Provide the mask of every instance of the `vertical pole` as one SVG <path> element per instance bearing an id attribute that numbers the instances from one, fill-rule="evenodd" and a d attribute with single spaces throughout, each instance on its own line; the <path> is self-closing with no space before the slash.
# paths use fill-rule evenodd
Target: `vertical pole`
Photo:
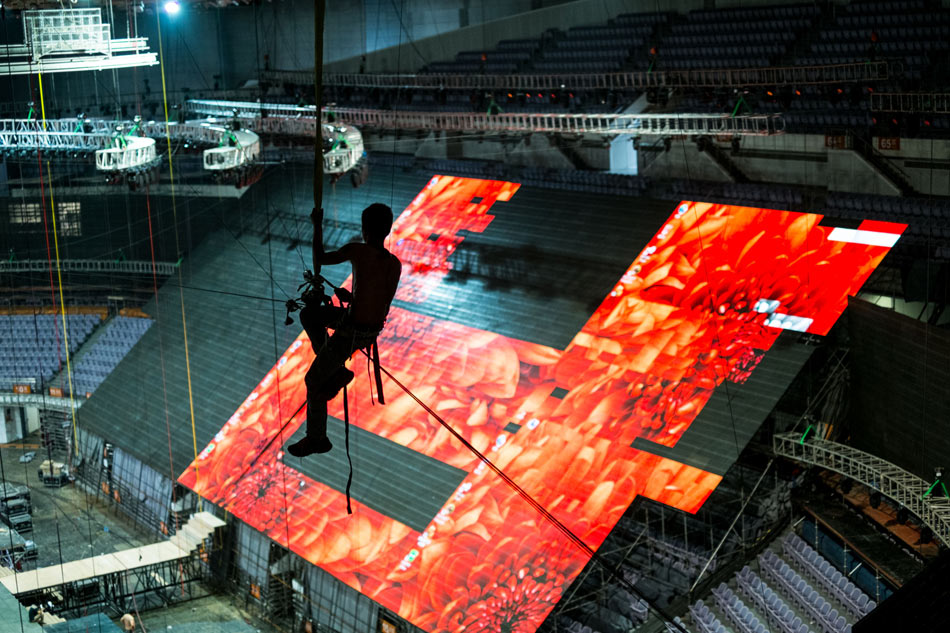
<path id="1" fill-rule="evenodd" d="M 322 90 L 323 56 L 325 12 L 326 0 L 316 0 L 314 4 L 315 17 L 314 22 L 314 37 L 315 41 L 314 54 L 314 74 L 316 131 L 314 150 L 314 165 L 313 188 L 314 208 L 322 207 L 323 184 L 322 126 L 321 96 Z"/>

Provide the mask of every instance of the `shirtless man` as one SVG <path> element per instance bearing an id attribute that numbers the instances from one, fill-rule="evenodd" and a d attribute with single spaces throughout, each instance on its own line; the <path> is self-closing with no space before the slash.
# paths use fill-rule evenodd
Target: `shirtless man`
<path id="1" fill-rule="evenodd" d="M 319 308 L 306 307 L 301 312 L 300 319 L 311 340 L 317 355 L 305 378 L 307 390 L 307 414 L 306 437 L 287 447 L 289 454 L 299 457 L 331 451 L 332 445 L 327 436 L 327 404 L 354 376 L 344 365 L 354 351 L 370 345 L 383 327 L 400 278 L 402 264 L 383 244 L 392 227 L 393 215 L 390 207 L 376 202 L 362 211 L 362 243 L 350 243 L 335 251 L 325 252 L 323 246 L 323 211 L 314 209 L 311 218 L 314 226 L 313 259 L 314 270 L 319 271 L 322 266 L 350 262 L 353 270 L 353 298 L 348 309 L 323 306 Z M 334 329 L 333 335 L 326 339 L 324 329 L 327 325 Z"/>

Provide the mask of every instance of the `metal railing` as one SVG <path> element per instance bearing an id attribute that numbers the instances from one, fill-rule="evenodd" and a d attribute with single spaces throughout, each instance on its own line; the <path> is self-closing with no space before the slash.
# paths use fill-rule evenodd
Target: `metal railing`
<path id="1" fill-rule="evenodd" d="M 930 486 L 926 481 L 887 461 L 849 446 L 813 437 L 803 442 L 801 433 L 776 434 L 773 438 L 773 449 L 776 454 L 801 463 L 817 466 L 846 476 L 880 492 L 907 509 L 919 518 L 944 545 L 950 545 L 950 499 L 937 495 L 941 492 L 936 490 L 933 496 L 928 496 Z"/>
<path id="2" fill-rule="evenodd" d="M 876 93 L 871 93 L 871 111 L 883 112 L 920 113 L 945 114 L 950 113 L 950 93 Z"/>
<path id="3" fill-rule="evenodd" d="M 494 115 L 471 112 L 416 112 L 385 110 L 341 108 L 323 108 L 324 120 L 332 114 L 333 119 L 360 128 L 411 129 L 500 132 L 533 132 L 611 135 L 749 135 L 762 136 L 784 133 L 784 119 L 780 114 L 736 116 L 721 114 L 551 114 L 505 113 Z M 276 104 L 192 100 L 186 103 L 186 111 L 213 116 L 234 116 L 257 119 L 251 126 L 258 126 L 262 132 L 277 132 L 307 136 L 316 132 L 315 108 Z"/>
<path id="4" fill-rule="evenodd" d="M 687 87 L 722 87 L 804 85 L 888 80 L 891 65 L 886 61 L 826 65 L 742 68 L 673 70 L 652 72 L 634 71 L 609 73 L 521 74 L 494 75 L 482 74 L 385 74 L 324 73 L 322 85 L 370 88 L 401 88 L 510 90 L 514 91 L 535 90 L 582 89 L 639 90 L 656 87 L 682 88 Z M 262 73 L 265 80 L 307 85 L 313 85 L 314 71 L 273 70 Z"/>
<path id="5" fill-rule="evenodd" d="M 152 262 L 143 260 L 120 261 L 108 260 L 66 259 L 59 262 L 60 269 L 65 272 L 103 273 L 116 274 L 153 274 Z M 35 272 L 46 272 L 50 270 L 50 262 L 46 260 L 16 260 L 12 261 L 0 261 L 0 273 Z M 172 262 L 155 262 L 155 273 L 159 275 L 173 275 L 176 269 L 176 264 Z"/>

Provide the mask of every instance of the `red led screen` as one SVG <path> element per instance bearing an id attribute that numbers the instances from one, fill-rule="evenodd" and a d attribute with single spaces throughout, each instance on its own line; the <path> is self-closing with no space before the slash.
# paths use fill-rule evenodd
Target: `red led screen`
<path id="1" fill-rule="evenodd" d="M 637 436 L 673 447 L 722 381 L 744 382 L 784 327 L 825 334 L 905 226 L 876 222 L 849 231 L 819 225 L 819 215 L 683 201 L 635 260 L 565 350 L 560 350 L 394 308 L 379 344 L 384 365 L 595 550 L 638 494 L 695 513 L 722 477 L 630 447 Z M 388 405 L 372 407 L 363 357 L 353 358 L 354 425 L 469 473 L 422 533 L 355 501 L 351 517 L 341 493 L 283 464 L 278 431 L 305 400 L 303 377 L 314 355 L 302 333 L 178 481 L 423 629 L 433 631 L 534 632 L 588 559 L 395 386 L 387 385 Z M 452 268 L 451 254 L 468 232 L 481 232 L 492 222 L 491 208 L 516 196 L 519 184 L 435 175 L 395 222 L 392 244 L 405 266 L 398 299 L 410 304 L 422 301 Z M 301 413 L 282 432 L 286 442 L 305 419 Z M 342 419 L 340 398 L 330 405 L 330 414 Z"/>

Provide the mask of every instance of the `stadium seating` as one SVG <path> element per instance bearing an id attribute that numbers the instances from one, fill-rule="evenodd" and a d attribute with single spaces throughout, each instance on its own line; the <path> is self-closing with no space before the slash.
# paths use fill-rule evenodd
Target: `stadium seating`
<path id="1" fill-rule="evenodd" d="M 150 319 L 116 316 L 105 325 L 105 329 L 91 344 L 90 349 L 84 349 L 81 356 L 74 365 L 72 381 L 74 393 L 81 394 L 94 392 L 95 390 L 154 322 Z M 69 388 L 68 382 L 63 382 L 64 391 Z"/>
<path id="2" fill-rule="evenodd" d="M 549 30 L 538 38 L 503 40 L 491 49 L 459 52 L 452 61 L 433 61 L 419 72 L 451 74 L 586 73 L 622 71 L 707 70 L 727 68 L 841 64 L 876 60 L 892 62 L 889 80 L 874 84 L 875 91 L 943 91 L 950 78 L 944 61 L 950 53 L 950 11 L 926 2 L 856 2 L 823 10 L 816 3 L 693 11 L 684 14 L 666 13 L 622 14 L 604 23 Z M 795 97 L 759 94 L 753 89 L 744 99 L 754 113 L 783 113 L 786 132 L 819 133 L 878 130 L 882 135 L 941 136 L 950 133 L 950 116 L 939 114 L 929 117 L 926 125 L 905 122 L 899 117 L 880 117 L 871 112 L 869 95 L 862 85 L 852 90 L 833 85 L 798 86 Z M 343 90 L 329 86 L 327 100 L 351 106 L 380 107 L 406 110 L 487 111 L 489 96 L 461 89 L 440 91 L 424 90 Z M 504 112 L 609 112 L 619 110 L 640 96 L 636 91 L 574 90 L 540 94 L 504 91 L 491 97 Z M 733 112 L 737 100 L 703 91 L 680 90 L 675 112 Z"/>
<path id="3" fill-rule="evenodd" d="M 697 600 L 694 604 L 690 605 L 689 610 L 697 629 L 701 633 L 725 633 L 726 629 L 716 616 L 702 600 Z"/>
<path id="4" fill-rule="evenodd" d="M 693 629 L 702 633 L 723 633 L 728 630 L 744 633 L 759 633 L 763 631 L 789 633 L 850 633 L 852 624 L 873 610 L 877 604 L 795 533 L 790 531 L 784 538 L 777 539 L 760 555 L 745 566 L 728 581 L 713 589 L 707 601 L 699 600 L 688 607 Z"/>
<path id="5" fill-rule="evenodd" d="M 831 604 L 822 593 L 816 590 L 781 558 L 772 551 L 768 550 L 759 557 L 759 564 L 766 578 L 781 587 L 783 591 L 790 599 L 796 607 L 808 614 L 810 618 L 818 622 L 823 630 L 827 633 L 850 633 L 850 625 Z"/>
<path id="6" fill-rule="evenodd" d="M 63 334 L 63 316 L 56 314 L 34 314 L 30 315 L 0 315 L 0 389 L 9 390 L 16 384 L 31 384 L 34 390 L 41 390 L 66 361 L 68 339 L 68 353 L 74 353 L 93 330 L 100 320 L 95 314 L 70 314 L 65 316 L 67 335 Z"/>

